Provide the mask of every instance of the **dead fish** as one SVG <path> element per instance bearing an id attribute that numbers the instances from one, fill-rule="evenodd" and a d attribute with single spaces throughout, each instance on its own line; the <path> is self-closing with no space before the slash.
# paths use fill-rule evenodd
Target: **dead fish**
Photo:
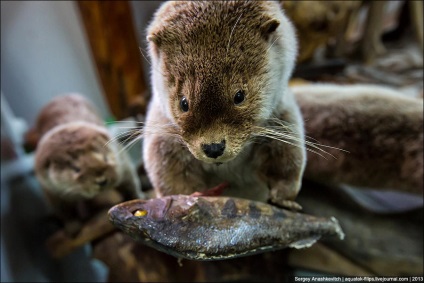
<path id="1" fill-rule="evenodd" d="M 309 247 L 323 236 L 337 236 L 343 240 L 344 235 L 340 226 L 335 218 L 324 218 L 286 210 L 264 203 L 237 198 L 225 197 L 199 197 L 183 195 L 173 195 L 147 200 L 132 200 L 116 205 L 109 210 L 109 220 L 118 228 L 133 238 L 151 247 L 176 257 L 194 260 L 219 260 L 251 255 L 268 251 L 276 250 L 288 247 L 299 248 Z"/>

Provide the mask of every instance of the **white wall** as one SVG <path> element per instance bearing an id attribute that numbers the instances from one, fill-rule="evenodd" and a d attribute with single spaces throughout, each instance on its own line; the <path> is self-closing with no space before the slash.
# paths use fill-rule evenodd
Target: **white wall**
<path id="1" fill-rule="evenodd" d="M 39 109 L 55 96 L 67 92 L 79 92 L 85 95 L 94 102 L 104 119 L 108 117 L 110 112 L 103 96 L 85 32 L 76 2 L 70 1 L 1 1 L 1 89 L 16 116 L 24 118 L 31 127 Z"/>
<path id="2" fill-rule="evenodd" d="M 1 93 L 6 99 L 14 115 L 25 120 L 31 127 L 40 109 L 54 97 L 65 92 L 81 92 L 96 105 L 104 119 L 110 116 L 96 72 L 85 32 L 76 3 L 72 1 L 1 1 Z M 1 282 L 8 282 L 55 282 L 59 281 L 102 282 L 106 280 L 106 268 L 99 262 L 91 259 L 90 254 L 84 248 L 61 260 L 53 260 L 45 249 L 45 240 L 48 236 L 46 228 L 48 211 L 43 199 L 39 185 L 32 174 L 26 173 L 19 176 L 8 176 L 2 161 L 1 188 L 1 224 L 1 246 L 0 250 L 1 262 Z M 2 140 L 11 133 L 4 133 L 5 120 L 2 112 Z M 22 133 L 15 124 L 11 124 L 14 131 Z"/>
<path id="3" fill-rule="evenodd" d="M 110 117 L 109 110 L 105 102 L 85 32 L 76 3 L 72 1 L 1 1 L 1 91 L 15 115 L 26 120 L 28 126 L 32 126 L 34 120 L 42 106 L 59 94 L 67 92 L 80 92 L 93 101 L 104 118 Z M 1 225 L 0 255 L 1 259 L 1 282 L 15 281 L 54 282 L 61 281 L 78 282 L 105 282 L 105 267 L 99 262 L 90 258 L 90 253 L 83 248 L 61 260 L 53 260 L 44 248 L 46 234 L 44 218 L 48 211 L 40 194 L 40 188 L 33 175 L 26 174 L 9 182 L 10 176 L 5 176 L 2 162 L 1 195 L 1 222 L 6 225 Z M 144 31 L 154 11 L 162 1 L 132 1 L 135 28 L 141 44 L 144 49 L 145 36 Z M 149 66 L 144 59 L 147 82 Z M 4 122 L 2 118 L 2 139 Z"/>

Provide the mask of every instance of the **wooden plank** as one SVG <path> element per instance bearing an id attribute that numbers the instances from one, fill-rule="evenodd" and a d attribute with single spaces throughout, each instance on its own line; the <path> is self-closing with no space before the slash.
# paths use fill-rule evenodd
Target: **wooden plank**
<path id="1" fill-rule="evenodd" d="M 133 23 L 130 4 L 126 1 L 77 1 L 95 62 L 107 101 L 112 112 L 116 119 L 121 119 L 129 116 L 129 109 L 134 103 L 138 103 L 142 94 L 146 92 L 146 84 L 144 79 L 139 47 L 135 33 Z"/>

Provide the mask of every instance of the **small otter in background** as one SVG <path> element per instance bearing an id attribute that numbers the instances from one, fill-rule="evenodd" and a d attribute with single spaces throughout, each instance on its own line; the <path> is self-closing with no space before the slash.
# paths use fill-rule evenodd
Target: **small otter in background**
<path id="1" fill-rule="evenodd" d="M 342 85 L 319 83 L 291 87 L 305 119 L 305 131 L 308 136 L 327 146 L 336 147 L 325 149 L 335 157 L 324 158 L 313 153 L 308 154 L 308 161 L 305 169 L 304 178 L 318 182 L 333 185 L 343 184 L 352 186 L 384 190 L 393 190 L 416 194 L 422 196 L 423 192 L 423 99 L 409 97 L 396 90 L 386 87 L 362 84 L 354 85 Z M 341 151 L 335 148 L 341 148 L 346 151 Z"/>
<path id="2" fill-rule="evenodd" d="M 113 189 L 119 190 L 125 199 L 143 198 L 139 177 L 137 175 L 135 167 L 126 152 L 120 152 L 122 148 L 116 141 L 110 142 L 111 137 L 93 105 L 80 94 L 72 94 L 59 96 L 46 105 L 41 111 L 36 122 L 35 128 L 41 138 L 37 145 L 35 155 L 35 172 L 48 200 L 57 216 L 66 223 L 73 223 L 75 219 L 81 218 L 81 202 L 94 199 L 103 192 Z"/>
<path id="3" fill-rule="evenodd" d="M 153 96 L 149 106 L 144 130 L 143 155 L 146 170 L 158 197 L 173 194 L 189 194 L 226 183 L 229 187 L 224 191 L 225 195 L 242 197 L 262 201 L 268 201 L 281 206 L 296 209 L 300 207 L 294 201 L 300 189 L 306 157 L 301 114 L 293 96 L 287 85 L 293 69 L 297 52 L 297 44 L 294 29 L 277 2 L 271 1 L 168 1 L 160 7 L 148 29 L 148 37 L 152 69 Z"/>

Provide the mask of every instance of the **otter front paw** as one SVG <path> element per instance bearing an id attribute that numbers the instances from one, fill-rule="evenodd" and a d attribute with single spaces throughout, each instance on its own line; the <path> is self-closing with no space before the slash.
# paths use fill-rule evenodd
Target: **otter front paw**
<path id="1" fill-rule="evenodd" d="M 271 187 L 269 197 L 269 201 L 274 204 L 283 208 L 289 209 L 291 210 L 298 211 L 302 209 L 301 205 L 294 201 L 295 197 L 296 197 L 300 187 L 300 182 L 289 183 L 284 181 L 277 182 Z"/>
<path id="2" fill-rule="evenodd" d="M 70 220 L 65 221 L 64 226 L 64 228 L 65 234 L 72 238 L 76 237 L 81 230 L 83 226 L 82 222 L 78 220 L 74 219 Z"/>

